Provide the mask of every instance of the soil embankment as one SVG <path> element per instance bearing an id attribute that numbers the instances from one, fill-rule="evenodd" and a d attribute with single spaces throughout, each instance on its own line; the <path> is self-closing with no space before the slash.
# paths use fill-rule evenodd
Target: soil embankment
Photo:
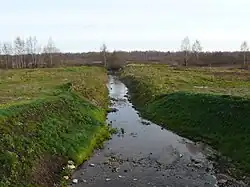
<path id="1" fill-rule="evenodd" d="M 7 187 L 46 186 L 50 187 L 63 185 L 63 176 L 69 174 L 78 165 L 87 159 L 91 154 L 93 150 L 101 145 L 103 141 L 109 138 L 109 131 L 105 122 L 108 99 L 107 90 L 105 83 L 106 72 L 102 68 L 83 67 L 79 68 L 38 69 L 34 70 L 12 70 L 6 71 L 1 74 L 0 85 L 1 89 L 0 96 L 2 98 L 0 108 L 0 187 Z M 19 101 L 14 100 L 19 93 L 23 100 Z"/>
<path id="2" fill-rule="evenodd" d="M 140 112 L 142 116 L 164 127 L 184 136 L 196 141 L 201 141 L 210 145 L 222 154 L 218 157 L 223 163 L 219 166 L 222 171 L 245 178 L 250 171 L 249 139 L 250 131 L 249 127 L 250 119 L 248 112 L 250 109 L 250 104 L 249 95 L 250 85 L 246 78 L 247 72 L 236 70 L 238 75 L 232 70 L 225 72 L 217 72 L 223 70 L 189 69 L 175 69 L 160 65 L 156 66 L 152 65 L 143 65 L 139 66 L 130 66 L 125 68 L 122 75 L 122 80 L 125 82 L 129 89 L 132 101 Z"/>
<path id="3" fill-rule="evenodd" d="M 117 109 L 107 115 L 108 122 L 120 131 L 109 141 L 105 145 L 104 149 L 98 151 L 86 162 L 75 171 L 68 186 L 76 187 L 87 186 L 102 187 L 119 186 L 123 187 L 132 186 L 154 186 L 161 187 L 165 186 L 182 187 L 188 186 L 192 187 L 197 186 L 205 186 L 210 187 L 232 182 L 227 178 L 216 177 L 213 165 L 206 157 L 209 153 L 209 149 L 200 144 L 196 144 L 188 139 L 179 136 L 168 130 L 164 129 L 157 125 L 140 117 L 138 113 L 134 108 L 132 104 L 128 99 L 128 91 L 125 85 L 116 77 L 110 76 L 109 82 L 108 86 L 112 103 L 111 107 Z"/>

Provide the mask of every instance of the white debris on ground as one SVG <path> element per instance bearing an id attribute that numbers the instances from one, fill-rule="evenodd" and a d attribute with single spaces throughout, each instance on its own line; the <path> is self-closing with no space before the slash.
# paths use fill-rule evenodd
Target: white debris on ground
<path id="1" fill-rule="evenodd" d="M 78 182 L 78 179 L 74 179 L 71 181 L 75 184 L 79 183 Z"/>

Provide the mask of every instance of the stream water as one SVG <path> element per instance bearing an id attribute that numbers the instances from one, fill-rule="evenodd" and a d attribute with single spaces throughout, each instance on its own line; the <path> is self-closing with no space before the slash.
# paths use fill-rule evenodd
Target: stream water
<path id="1" fill-rule="evenodd" d="M 133 186 L 138 187 L 143 186 L 158 187 L 186 187 L 217 186 L 217 182 L 212 165 L 203 153 L 203 149 L 198 145 L 163 128 L 149 121 L 142 119 L 133 107 L 132 103 L 128 100 L 127 95 L 128 89 L 121 81 L 114 76 L 109 76 L 109 81 L 108 86 L 109 92 L 112 102 L 112 108 L 116 108 L 117 112 L 109 113 L 107 117 L 108 122 L 115 128 L 121 129 L 118 134 L 113 135 L 112 139 L 106 143 L 104 149 L 98 151 L 86 162 L 75 171 L 72 177 L 78 180 L 77 184 L 70 184 L 70 186 L 78 187 L 83 186 L 90 186 L 101 187 L 105 186 L 122 187 Z"/>

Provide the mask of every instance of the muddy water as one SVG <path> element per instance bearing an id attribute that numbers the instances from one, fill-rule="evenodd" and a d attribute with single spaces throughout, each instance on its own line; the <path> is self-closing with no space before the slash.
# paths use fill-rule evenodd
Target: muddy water
<path id="1" fill-rule="evenodd" d="M 190 141 L 158 126 L 158 125 L 142 119 L 129 101 L 126 96 L 128 90 L 125 85 L 114 76 L 110 76 L 108 86 L 113 105 L 110 106 L 119 110 L 109 114 L 107 118 L 108 122 L 114 127 L 121 129 L 118 134 L 114 135 L 112 139 L 107 142 L 104 149 L 96 152 L 92 158 L 86 162 L 74 173 L 72 177 L 78 180 L 77 184 L 70 184 L 70 186 L 78 187 L 83 186 L 90 186 L 101 187 L 105 186 L 122 187 L 133 186 L 138 187 L 142 186 L 159 187 L 174 186 L 172 187 L 216 186 L 216 181 L 211 163 L 205 157 L 201 148 Z"/>

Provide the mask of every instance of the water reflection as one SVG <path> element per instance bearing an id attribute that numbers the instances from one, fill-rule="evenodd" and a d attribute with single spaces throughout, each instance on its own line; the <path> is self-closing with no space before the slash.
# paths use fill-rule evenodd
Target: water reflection
<path id="1" fill-rule="evenodd" d="M 190 141 L 160 127 L 152 122 L 142 119 L 125 96 L 128 90 L 124 84 L 115 77 L 109 75 L 109 82 L 108 86 L 109 92 L 112 102 L 112 108 L 118 109 L 118 112 L 109 113 L 107 117 L 108 122 L 114 127 L 119 128 L 119 133 L 112 138 L 101 152 L 92 157 L 88 162 L 94 163 L 96 167 L 89 167 L 87 163 L 82 169 L 75 173 L 74 177 L 79 178 L 83 178 L 87 183 L 72 185 L 75 187 L 87 186 L 92 187 L 101 187 L 105 186 L 109 187 L 145 186 L 149 187 L 156 186 L 163 187 L 167 186 L 190 187 L 204 186 L 209 187 L 213 187 L 216 181 L 211 174 L 205 171 L 208 166 L 208 161 L 199 149 Z M 189 165 L 192 164 L 191 159 L 202 160 L 202 167 L 193 167 Z M 107 178 L 111 179 L 108 183 L 106 180 Z M 119 175 L 124 176 L 124 178 L 118 177 Z M 145 124 L 150 123 L 150 125 Z"/>
<path id="2" fill-rule="evenodd" d="M 171 132 L 167 130 L 163 130 L 157 125 L 149 121 L 143 119 L 139 116 L 137 111 L 133 108 L 131 103 L 127 99 L 125 96 L 128 90 L 126 86 L 118 79 L 114 76 L 109 76 L 109 85 L 108 85 L 110 97 L 114 99 L 112 107 L 118 108 L 118 112 L 108 114 L 108 120 L 112 122 L 113 126 L 119 128 L 123 128 L 126 133 L 124 137 L 115 137 L 111 144 L 113 150 L 119 151 L 120 146 L 124 147 L 123 154 L 128 154 L 140 152 L 147 154 L 153 152 L 159 155 L 159 157 L 164 157 L 163 151 L 174 149 L 176 155 L 180 154 L 189 159 L 191 157 L 196 157 L 200 159 L 205 159 L 205 157 L 202 153 L 200 149 L 196 147 L 194 143 Z M 130 134 L 137 134 L 136 137 L 128 135 Z M 151 125 L 144 125 L 148 123 Z M 169 153 L 166 152 L 165 155 Z"/>

